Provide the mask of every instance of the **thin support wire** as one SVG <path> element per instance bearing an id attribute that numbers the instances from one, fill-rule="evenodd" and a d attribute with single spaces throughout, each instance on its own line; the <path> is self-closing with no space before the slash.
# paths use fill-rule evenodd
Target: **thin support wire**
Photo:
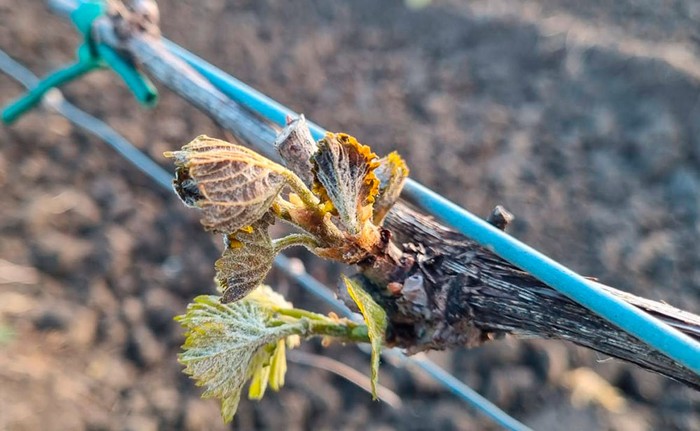
<path id="1" fill-rule="evenodd" d="M 43 103 L 57 112 L 79 127 L 91 133 L 109 145 L 128 161 L 166 190 L 171 190 L 172 175 L 139 150 L 130 142 L 107 124 L 85 112 L 65 100 L 59 90 L 54 89 L 45 97 Z M 424 356 L 417 358 L 409 358 L 396 349 L 384 350 L 383 355 L 394 363 L 401 361 L 414 365 L 423 372 L 438 382 L 456 396 L 493 420 L 505 429 L 515 431 L 533 431 L 509 415 L 485 398 Z M 279 254 L 274 261 L 275 267 L 305 289 L 325 302 L 341 315 L 355 319 L 359 317 L 346 306 L 338 301 L 329 289 L 301 268 L 296 268 L 286 256 Z M 29 89 L 39 81 L 31 71 L 0 50 L 0 70 Z"/>

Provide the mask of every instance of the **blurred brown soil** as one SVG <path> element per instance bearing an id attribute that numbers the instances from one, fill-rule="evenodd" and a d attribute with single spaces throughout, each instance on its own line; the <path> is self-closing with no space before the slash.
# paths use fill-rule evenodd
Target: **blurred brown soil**
<path id="1" fill-rule="evenodd" d="M 700 7 L 695 0 L 574 1 L 566 0 L 433 1 L 428 7 L 414 11 L 399 1 L 300 1 L 293 4 L 264 0 L 163 1 L 159 1 L 165 35 L 331 130 L 348 131 L 383 154 L 395 148 L 407 157 L 413 177 L 482 216 L 501 203 L 518 217 L 510 232 L 580 272 L 637 294 L 700 313 Z M 195 215 L 104 146 L 57 115 L 39 109 L 0 131 L 0 430 L 119 430 L 224 429 L 215 400 L 199 400 L 200 390 L 182 374 L 175 357 L 183 336 L 173 319 L 195 295 L 211 291 L 219 240 L 201 231 Z M 580 348 L 556 341 L 506 339 L 478 349 L 439 353 L 430 356 L 507 411 L 537 430 L 700 430 L 700 394 L 671 381 Z M 398 411 L 376 402 L 355 386 L 326 372 L 291 363 L 286 388 L 258 403 L 242 401 L 235 429 L 400 429 L 489 430 L 498 428 L 425 377 L 384 365 L 380 381 L 401 395 L 404 407 Z M 107 122 L 163 164 L 162 152 L 180 146 L 198 134 L 223 135 L 209 119 L 163 88 L 161 103 L 151 111 L 142 110 L 113 75 L 101 71 L 65 88 L 67 98 Z M 0 48 L 41 75 L 70 60 L 78 39 L 70 25 L 49 13 L 39 1 L 0 0 Z M 309 345 L 305 349 L 337 358 L 367 373 L 369 359 L 353 347 Z M 327 312 L 327 307 L 274 273 L 270 283 L 288 293 L 296 304 Z M 339 270 L 301 254 L 314 275 L 334 284 Z M 20 95 L 20 85 L 0 73 L 0 104 Z M 625 401 L 612 399 L 601 381 L 613 386 Z"/>

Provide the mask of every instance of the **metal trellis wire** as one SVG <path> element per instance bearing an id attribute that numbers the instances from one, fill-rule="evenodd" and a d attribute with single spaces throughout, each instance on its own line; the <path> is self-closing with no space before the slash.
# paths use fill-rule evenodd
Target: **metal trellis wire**
<path id="1" fill-rule="evenodd" d="M 171 189 L 172 175 L 138 149 L 134 145 L 104 122 L 81 110 L 64 99 L 60 91 L 55 89 L 48 93 L 43 100 L 44 104 L 57 112 L 79 127 L 94 135 L 106 143 L 161 187 L 167 190 Z M 385 358 L 396 365 L 405 363 L 418 369 L 436 381 L 457 397 L 493 420 L 505 429 L 515 431 L 531 431 L 531 429 L 512 417 L 452 375 L 431 361 L 424 355 L 409 358 L 396 349 L 387 349 L 382 353 Z M 325 302 L 341 315 L 351 318 L 359 318 L 351 310 L 337 300 L 329 288 L 304 271 L 295 269 L 287 257 L 281 254 L 274 259 L 275 267 L 288 277 L 308 291 Z M 28 69 L 0 50 L 0 70 L 30 89 L 38 83 L 39 79 Z"/>

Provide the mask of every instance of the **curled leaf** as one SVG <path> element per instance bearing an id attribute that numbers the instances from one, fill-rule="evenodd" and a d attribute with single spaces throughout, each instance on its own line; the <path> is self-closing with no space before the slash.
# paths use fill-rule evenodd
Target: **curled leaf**
<path id="1" fill-rule="evenodd" d="M 202 223 L 209 230 L 225 233 L 231 233 L 251 224 L 263 216 L 286 183 L 285 173 L 290 172 L 283 167 L 244 147 L 201 135 L 178 151 L 164 153 L 166 157 L 174 158 L 177 168 L 176 177 L 173 183 L 175 191 L 185 204 L 202 209 L 204 213 Z"/>
<path id="2" fill-rule="evenodd" d="M 265 217 L 246 229 L 227 235 L 226 247 L 221 258 L 215 262 L 216 274 L 215 278 L 223 293 L 222 302 L 227 303 L 238 301 L 258 287 L 272 267 L 275 253 L 272 241 L 268 232 L 269 221 Z"/>
<path id="3" fill-rule="evenodd" d="M 364 290 L 362 286 L 347 277 L 343 276 L 343 280 L 350 296 L 357 305 L 363 316 L 368 329 L 368 333 L 371 346 L 371 386 L 373 399 L 377 400 L 377 388 L 379 364 L 382 346 L 384 342 L 387 324 L 387 318 L 386 313 L 382 307 L 374 301 L 371 295 Z"/>
<path id="4" fill-rule="evenodd" d="M 374 209 L 373 220 L 375 224 L 379 225 L 398 199 L 403 188 L 405 181 L 409 174 L 409 170 L 405 162 L 398 153 L 394 151 L 388 155 L 379 160 L 379 166 L 375 169 L 375 173 L 379 181 L 379 192 L 374 204 Z"/>
<path id="5" fill-rule="evenodd" d="M 231 421 L 237 409 L 243 387 L 248 380 L 254 378 L 258 380 L 251 382 L 251 395 L 262 395 L 267 384 L 275 372 L 278 385 L 286 365 L 281 364 L 282 358 L 277 350 L 284 347 L 286 338 L 303 333 L 305 326 L 301 321 L 271 324 L 274 312 L 259 302 L 247 300 L 231 304 L 222 304 L 217 296 L 199 296 L 188 307 L 186 314 L 176 318 L 186 330 L 186 340 L 178 360 L 186 367 L 184 371 L 197 381 L 197 385 L 206 387 L 203 397 L 215 397 L 221 399 L 222 415 L 226 423 Z"/>
<path id="6" fill-rule="evenodd" d="M 313 191 L 321 197 L 322 203 L 331 202 L 342 223 L 349 232 L 354 235 L 361 231 L 362 225 L 372 216 L 372 204 L 378 192 L 379 181 L 373 172 L 377 166 L 376 156 L 369 147 L 361 144 L 354 137 L 341 133 L 337 134 L 329 133 L 318 143 L 318 151 L 313 155 L 312 159 L 314 166 L 315 181 Z"/>

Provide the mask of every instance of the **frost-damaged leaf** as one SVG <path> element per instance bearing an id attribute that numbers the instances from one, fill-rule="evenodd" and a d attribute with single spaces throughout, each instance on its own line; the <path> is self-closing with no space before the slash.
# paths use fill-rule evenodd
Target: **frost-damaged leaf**
<path id="1" fill-rule="evenodd" d="M 384 157 L 379 160 L 379 165 L 375 170 L 375 174 L 379 180 L 379 192 L 374 204 L 374 211 L 373 220 L 376 225 L 380 225 L 385 216 L 397 201 L 404 185 L 405 181 L 409 174 L 409 170 L 405 162 L 398 153 L 395 151 Z"/>
<path id="2" fill-rule="evenodd" d="M 164 153 L 166 157 L 174 158 L 177 167 L 176 178 L 173 183 L 176 192 L 185 204 L 202 209 L 204 213 L 202 223 L 208 230 L 225 233 L 231 233 L 256 221 L 266 212 L 285 184 L 284 174 L 287 169 L 244 147 L 201 135 L 178 151 Z"/>
<path id="3" fill-rule="evenodd" d="M 221 399 L 222 415 L 226 423 L 231 421 L 237 409 L 243 387 L 248 380 L 254 377 L 256 371 L 266 368 L 268 375 L 261 378 L 270 379 L 275 374 L 277 388 L 287 366 L 280 363 L 284 360 L 277 351 L 285 346 L 285 340 L 300 334 L 304 330 L 303 323 L 287 323 L 269 326 L 274 311 L 264 306 L 268 301 L 259 302 L 247 300 L 231 304 L 221 304 L 218 296 L 199 296 L 188 307 L 186 314 L 176 318 L 186 330 L 186 340 L 178 360 L 186 367 L 184 371 L 197 381 L 197 385 L 206 387 L 203 398 L 215 397 Z M 267 379 L 265 385 L 253 382 L 258 387 L 261 397 L 267 383 Z M 269 288 L 263 287 L 259 293 L 263 296 L 270 292 Z"/>
<path id="4" fill-rule="evenodd" d="M 371 386 L 373 399 L 377 400 L 377 388 L 379 364 L 382 346 L 384 342 L 387 324 L 387 319 L 385 311 L 374 300 L 360 285 L 347 277 L 343 276 L 343 279 L 349 294 L 357 305 L 361 312 L 367 325 L 371 346 Z"/>
<path id="5" fill-rule="evenodd" d="M 313 156 L 314 170 L 316 179 L 313 190 L 321 199 L 325 203 L 330 201 L 337 212 L 345 228 L 352 234 L 356 234 L 361 231 L 362 225 L 372 216 L 372 204 L 377 194 L 379 182 L 374 173 L 374 169 L 378 166 L 375 155 L 369 147 L 361 144 L 353 137 L 346 134 L 338 134 L 329 133 L 319 142 L 318 150 Z"/>
<path id="6" fill-rule="evenodd" d="M 227 303 L 238 301 L 258 287 L 272 267 L 274 258 L 274 250 L 270 236 L 267 229 L 270 223 L 267 216 L 252 225 L 235 233 L 227 235 L 227 245 L 221 258 L 215 262 L 216 274 L 215 278 L 223 293 L 222 302 Z"/>

